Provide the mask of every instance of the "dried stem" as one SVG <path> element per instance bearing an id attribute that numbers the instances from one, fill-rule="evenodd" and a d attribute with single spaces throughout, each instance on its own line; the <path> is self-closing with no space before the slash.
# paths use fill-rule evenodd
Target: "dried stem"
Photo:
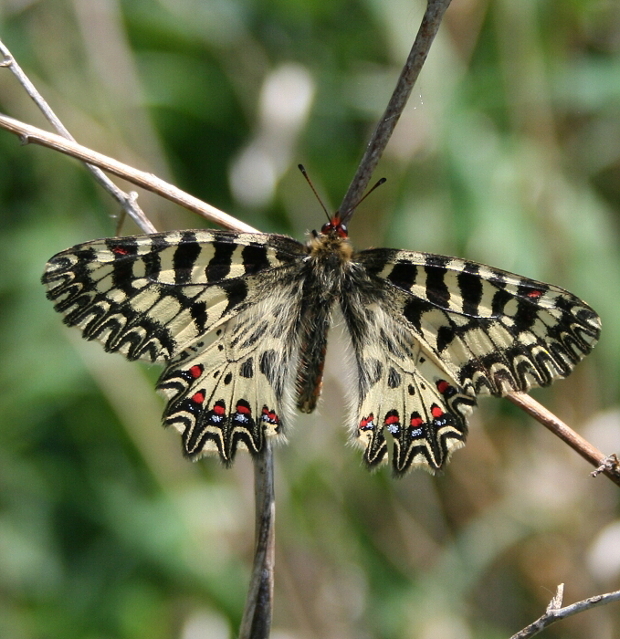
<path id="1" fill-rule="evenodd" d="M 256 513 L 255 532 L 256 544 L 253 569 L 244 612 L 238 639 L 267 639 L 270 631 L 273 595 L 275 536 L 274 528 L 275 518 L 275 503 L 273 477 L 273 455 L 271 442 L 266 442 L 262 455 L 256 459 L 254 464 L 255 484 L 255 509 Z"/>
<path id="2" fill-rule="evenodd" d="M 75 140 L 53 111 L 47 102 L 42 96 L 18 64 L 5 44 L 0 39 L 0 53 L 4 58 L 0 66 L 7 68 L 14 74 L 27 93 L 33 100 L 46 118 L 62 136 L 68 140 Z M 124 192 L 115 185 L 103 172 L 100 168 L 88 163 L 86 165 L 97 181 L 122 207 L 124 212 L 130 216 L 145 233 L 156 233 L 155 227 L 137 204 L 137 194 Z"/>
<path id="3" fill-rule="evenodd" d="M 246 224 L 153 175 L 139 170 L 83 146 L 75 142 L 37 128 L 0 114 L 0 127 L 19 135 L 23 143 L 34 143 L 51 148 L 95 166 L 153 192 L 194 212 L 224 227 L 243 232 L 258 233 L 256 229 Z"/>
<path id="4" fill-rule="evenodd" d="M 396 125 L 405 107 L 418 76 L 423 66 L 444 14 L 449 5 L 451 0 L 428 0 L 427 7 L 414 43 L 398 80 L 397 84 L 386 109 L 371 138 L 357 170 L 339 207 L 343 222 L 347 222 L 352 213 L 354 208 L 360 200 L 382 155 Z"/>
<path id="5" fill-rule="evenodd" d="M 545 613 L 537 620 L 511 637 L 511 639 L 529 639 L 535 636 L 551 624 L 565 618 L 592 608 L 616 601 L 620 601 L 620 590 L 591 597 L 562 608 L 564 584 L 560 584 L 555 595 L 549 604 Z"/>
<path id="6" fill-rule="evenodd" d="M 620 486 L 620 467 L 614 455 L 607 456 L 596 448 L 547 409 L 530 396 L 524 393 L 511 393 L 507 397 L 510 401 L 525 411 L 567 444 L 597 469 L 592 475 L 603 473 L 615 483 Z"/>

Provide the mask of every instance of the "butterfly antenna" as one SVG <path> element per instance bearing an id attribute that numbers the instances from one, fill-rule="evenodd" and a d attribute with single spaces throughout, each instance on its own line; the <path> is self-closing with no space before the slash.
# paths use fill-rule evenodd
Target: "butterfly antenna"
<path id="1" fill-rule="evenodd" d="M 380 186 L 384 184 L 388 179 L 384 177 L 380 179 L 353 205 L 342 215 L 341 214 L 340 219 L 344 222 L 348 221 L 352 214 L 355 209 L 374 191 Z"/>
<path id="2" fill-rule="evenodd" d="M 331 217 L 327 209 L 314 186 L 307 173 L 305 167 L 301 164 L 299 164 L 298 167 L 300 171 L 308 183 L 319 203 L 323 209 L 328 219 L 331 220 Z"/>

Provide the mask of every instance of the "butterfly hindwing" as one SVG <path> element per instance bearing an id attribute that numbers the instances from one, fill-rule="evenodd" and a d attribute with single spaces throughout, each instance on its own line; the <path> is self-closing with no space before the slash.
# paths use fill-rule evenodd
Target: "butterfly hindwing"
<path id="1" fill-rule="evenodd" d="M 467 432 L 467 417 L 475 404 L 475 397 L 464 392 L 450 373 L 408 326 L 401 321 L 396 308 L 390 304 L 390 292 L 385 285 L 373 283 L 363 271 L 355 276 L 356 284 L 343 300 L 342 312 L 349 331 L 357 376 L 356 393 L 353 398 L 351 419 L 354 425 L 354 440 L 364 448 L 364 460 L 369 467 L 379 466 L 390 456 L 388 438 L 393 440 L 392 465 L 395 475 L 401 475 L 412 467 L 423 467 L 434 472 L 442 467 L 453 451 L 463 446 Z"/>
<path id="2" fill-rule="evenodd" d="M 181 353 L 169 363 L 158 382 L 158 389 L 169 399 L 164 415 L 164 424 L 176 428 L 182 435 L 185 456 L 196 459 L 206 454 L 218 454 L 225 463 L 232 463 L 238 447 L 257 455 L 262 450 L 265 437 L 283 435 L 285 422 L 293 402 L 294 368 L 298 341 L 295 332 L 300 301 L 295 279 L 283 272 L 271 275 L 268 289 L 257 294 L 258 301 Z"/>

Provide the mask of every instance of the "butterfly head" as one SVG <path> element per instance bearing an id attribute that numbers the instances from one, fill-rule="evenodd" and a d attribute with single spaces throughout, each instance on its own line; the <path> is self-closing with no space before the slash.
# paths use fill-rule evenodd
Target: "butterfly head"
<path id="1" fill-rule="evenodd" d="M 331 217 L 329 221 L 322 226 L 320 232 L 312 231 L 311 236 L 307 245 L 310 255 L 321 260 L 328 262 L 333 265 L 337 263 L 343 264 L 351 260 L 353 253 L 353 249 L 349 241 L 347 228 L 337 213 Z"/>
<path id="2" fill-rule="evenodd" d="M 328 222 L 323 225 L 320 231 L 322 235 L 329 235 L 336 236 L 343 239 L 348 239 L 348 231 L 347 227 L 341 220 L 337 212 Z"/>

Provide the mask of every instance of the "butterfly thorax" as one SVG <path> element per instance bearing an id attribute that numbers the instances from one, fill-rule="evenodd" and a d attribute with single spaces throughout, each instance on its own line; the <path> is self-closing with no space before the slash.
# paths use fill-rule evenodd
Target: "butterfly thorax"
<path id="1" fill-rule="evenodd" d="M 333 264 L 350 262 L 353 254 L 353 248 L 345 231 L 331 228 L 331 222 L 330 225 L 325 225 L 320 233 L 314 232 L 311 239 L 308 241 L 307 246 L 310 256 L 319 260 L 326 260 Z"/>

